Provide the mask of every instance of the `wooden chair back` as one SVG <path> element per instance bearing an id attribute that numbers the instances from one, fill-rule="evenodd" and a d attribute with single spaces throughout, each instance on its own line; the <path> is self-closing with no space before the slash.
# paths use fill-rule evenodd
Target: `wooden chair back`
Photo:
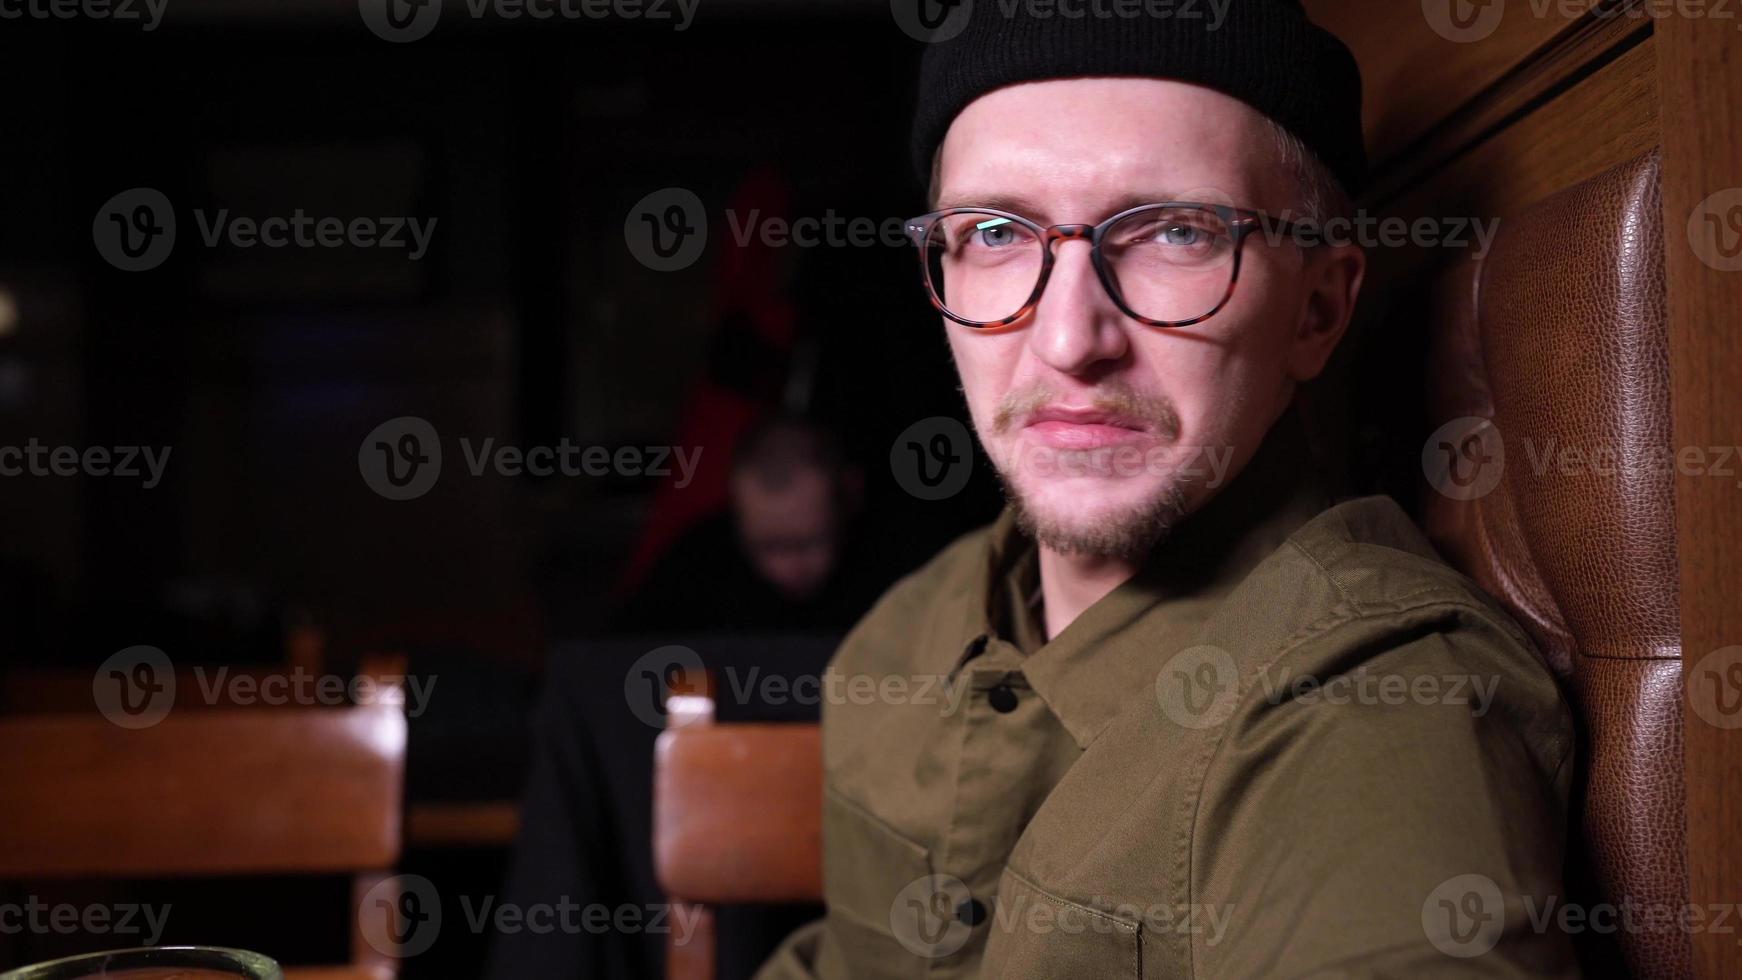
<path id="1" fill-rule="evenodd" d="M 823 776 L 819 725 L 811 724 L 714 724 L 710 686 L 679 682 L 667 704 L 668 727 L 656 742 L 654 794 L 655 871 L 676 916 L 693 917 L 696 926 L 682 943 L 674 931 L 667 948 L 667 980 L 712 980 L 716 972 L 713 905 L 815 902 L 822 900 L 821 815 Z"/>
<path id="2" fill-rule="evenodd" d="M 297 874 L 353 874 L 356 900 L 388 878 L 401 850 L 401 793 L 408 726 L 400 704 L 384 703 L 363 707 L 175 712 L 149 728 L 125 729 L 96 714 L 33 715 L 0 719 L 0 813 L 6 814 L 7 832 L 0 836 L 0 879 L 116 879 L 194 875 Z M 363 940 L 366 915 L 391 913 L 364 908 L 353 920 L 353 963 L 390 971 L 394 963 Z"/>

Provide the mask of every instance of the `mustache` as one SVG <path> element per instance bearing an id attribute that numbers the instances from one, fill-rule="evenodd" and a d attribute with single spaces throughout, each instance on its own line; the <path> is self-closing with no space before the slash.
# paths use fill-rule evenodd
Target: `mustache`
<path id="1" fill-rule="evenodd" d="M 1145 395 L 1124 382 L 1112 382 L 1093 390 L 1088 405 L 1094 410 L 1131 419 L 1141 423 L 1160 436 L 1171 439 L 1177 437 L 1180 426 L 1178 414 L 1172 402 L 1165 397 Z M 1010 391 L 1001 400 L 993 419 L 993 433 L 1004 434 L 1041 409 L 1064 400 L 1044 384 L 1036 383 Z"/>

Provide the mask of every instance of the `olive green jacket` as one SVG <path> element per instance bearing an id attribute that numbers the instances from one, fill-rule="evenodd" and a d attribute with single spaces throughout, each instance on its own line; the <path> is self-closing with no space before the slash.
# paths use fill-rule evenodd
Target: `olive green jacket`
<path id="1" fill-rule="evenodd" d="M 1569 940 L 1532 913 L 1559 895 L 1574 740 L 1570 713 L 1526 636 L 1490 598 L 1440 560 L 1399 506 L 1380 496 L 1328 507 L 1308 472 L 1299 427 L 1285 416 L 1244 470 L 1157 548 L 1144 569 L 1046 642 L 1040 623 L 1036 550 L 1006 514 L 895 586 L 849 636 L 831 663 L 824 708 L 826 918 L 795 933 L 759 973 L 759 979 L 927 977 L 1040 978 L 1571 975 Z"/>

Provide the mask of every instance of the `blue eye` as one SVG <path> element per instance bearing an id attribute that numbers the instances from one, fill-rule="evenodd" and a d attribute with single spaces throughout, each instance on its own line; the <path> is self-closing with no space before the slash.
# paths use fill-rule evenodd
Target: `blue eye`
<path id="1" fill-rule="evenodd" d="M 1178 246 L 1187 246 L 1196 244 L 1200 241 L 1202 234 L 1200 229 L 1184 224 L 1174 224 L 1165 228 L 1162 232 L 1161 238 L 1166 244 Z"/>
<path id="2" fill-rule="evenodd" d="M 975 224 L 975 230 L 978 234 L 982 244 L 989 246 L 996 247 L 1010 244 L 1014 239 L 1015 229 L 1008 218 L 995 218 Z"/>

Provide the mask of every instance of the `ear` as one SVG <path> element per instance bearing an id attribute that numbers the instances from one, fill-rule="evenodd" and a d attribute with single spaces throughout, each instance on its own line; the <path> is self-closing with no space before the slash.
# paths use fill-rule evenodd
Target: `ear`
<path id="1" fill-rule="evenodd" d="M 1298 324 L 1292 338 L 1289 366 L 1291 379 L 1297 383 L 1309 381 L 1320 373 L 1348 327 L 1365 272 L 1367 256 L 1357 244 L 1321 245 L 1309 253 L 1304 273 L 1307 281 L 1307 291 Z"/>

